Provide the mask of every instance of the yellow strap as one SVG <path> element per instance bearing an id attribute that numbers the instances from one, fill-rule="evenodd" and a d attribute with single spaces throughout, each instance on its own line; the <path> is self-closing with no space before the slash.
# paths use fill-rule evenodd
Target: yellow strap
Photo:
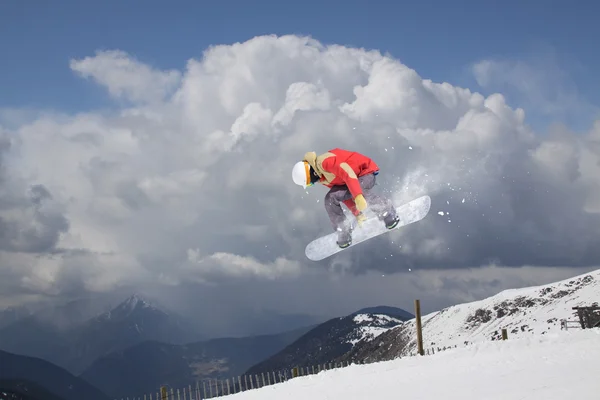
<path id="1" fill-rule="evenodd" d="M 306 174 L 306 184 L 307 186 L 310 185 L 311 181 L 310 180 L 310 167 L 307 161 L 304 161 L 305 168 Z"/>

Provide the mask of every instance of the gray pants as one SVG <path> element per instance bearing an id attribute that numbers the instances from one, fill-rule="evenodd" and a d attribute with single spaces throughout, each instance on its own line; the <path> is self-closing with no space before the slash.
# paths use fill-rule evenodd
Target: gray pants
<path id="1" fill-rule="evenodd" d="M 368 174 L 359 177 L 358 180 L 368 207 L 376 214 L 378 218 L 386 223 L 393 220 L 396 216 L 395 207 L 390 199 L 372 192 L 372 190 L 376 183 L 376 176 L 372 174 Z M 344 231 L 349 229 L 351 224 L 347 224 L 345 215 L 341 206 L 345 201 L 347 206 L 353 203 L 351 193 L 346 185 L 340 185 L 338 186 L 333 186 L 325 196 L 325 208 L 329 217 L 334 230 L 340 229 Z"/>

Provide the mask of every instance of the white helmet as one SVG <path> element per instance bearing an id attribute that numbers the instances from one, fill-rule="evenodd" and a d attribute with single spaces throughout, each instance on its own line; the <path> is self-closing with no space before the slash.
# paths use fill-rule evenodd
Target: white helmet
<path id="1" fill-rule="evenodd" d="M 292 178 L 294 183 L 305 188 L 311 185 L 310 172 L 310 165 L 305 161 L 299 161 L 293 166 L 292 173 Z"/>

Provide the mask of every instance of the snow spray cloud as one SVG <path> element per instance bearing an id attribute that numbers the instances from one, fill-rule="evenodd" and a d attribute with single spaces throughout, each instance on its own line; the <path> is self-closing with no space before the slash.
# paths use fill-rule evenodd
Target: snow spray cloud
<path id="1" fill-rule="evenodd" d="M 72 115 L 44 114 L 9 130 L 15 142 L 2 150 L 3 183 L 0 242 L 2 286 L 53 294 L 74 287 L 89 291 L 105 291 L 124 284 L 200 282 L 218 282 L 226 279 L 287 280 L 311 269 L 303 254 L 305 243 L 330 230 L 322 200 L 326 190 L 318 186 L 305 193 L 291 182 L 290 167 L 308 151 L 323 152 L 335 146 L 355 150 L 373 157 L 380 166 L 379 189 L 390 193 L 398 203 L 426 193 L 433 197 L 432 214 L 421 223 L 344 252 L 333 261 L 351 271 L 444 267 L 474 267 L 491 262 L 509 265 L 587 265 L 600 259 L 598 155 L 589 144 L 595 134 L 578 136 L 568 133 L 540 137 L 528 128 L 524 110 L 509 107 L 500 93 L 486 97 L 463 88 L 422 79 L 417 72 L 380 52 L 323 44 L 308 37 L 288 36 L 260 36 L 246 42 L 210 47 L 200 59 L 191 59 L 183 70 L 158 70 L 121 51 L 100 51 L 92 56 L 70 61 L 72 72 L 103 87 L 123 108 L 111 115 L 93 111 Z M 37 230 L 15 241 L 10 227 L 33 223 Z"/>

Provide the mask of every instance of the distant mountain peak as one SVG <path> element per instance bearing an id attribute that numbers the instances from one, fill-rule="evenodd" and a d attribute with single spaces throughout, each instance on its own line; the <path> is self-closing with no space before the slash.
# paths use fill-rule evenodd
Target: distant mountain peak
<path id="1" fill-rule="evenodd" d="M 415 318 L 413 314 L 403 309 L 397 307 L 382 305 L 378 305 L 376 306 L 363 308 L 350 315 L 363 314 L 374 314 L 391 316 L 397 318 L 404 320 L 402 321 L 409 320 Z"/>
<path id="2" fill-rule="evenodd" d="M 134 313 L 136 314 L 140 312 L 150 312 L 156 314 L 162 314 L 166 316 L 169 314 L 155 306 L 138 293 L 134 293 L 119 304 L 117 306 L 101 315 L 99 319 L 111 319 L 116 318 L 121 319 L 126 318 Z"/>
<path id="3" fill-rule="evenodd" d="M 133 310 L 138 307 L 143 308 L 147 308 L 152 307 L 149 302 L 144 299 L 140 294 L 136 293 L 134 293 L 129 297 L 122 303 L 121 304 L 122 307 L 126 309 Z"/>

